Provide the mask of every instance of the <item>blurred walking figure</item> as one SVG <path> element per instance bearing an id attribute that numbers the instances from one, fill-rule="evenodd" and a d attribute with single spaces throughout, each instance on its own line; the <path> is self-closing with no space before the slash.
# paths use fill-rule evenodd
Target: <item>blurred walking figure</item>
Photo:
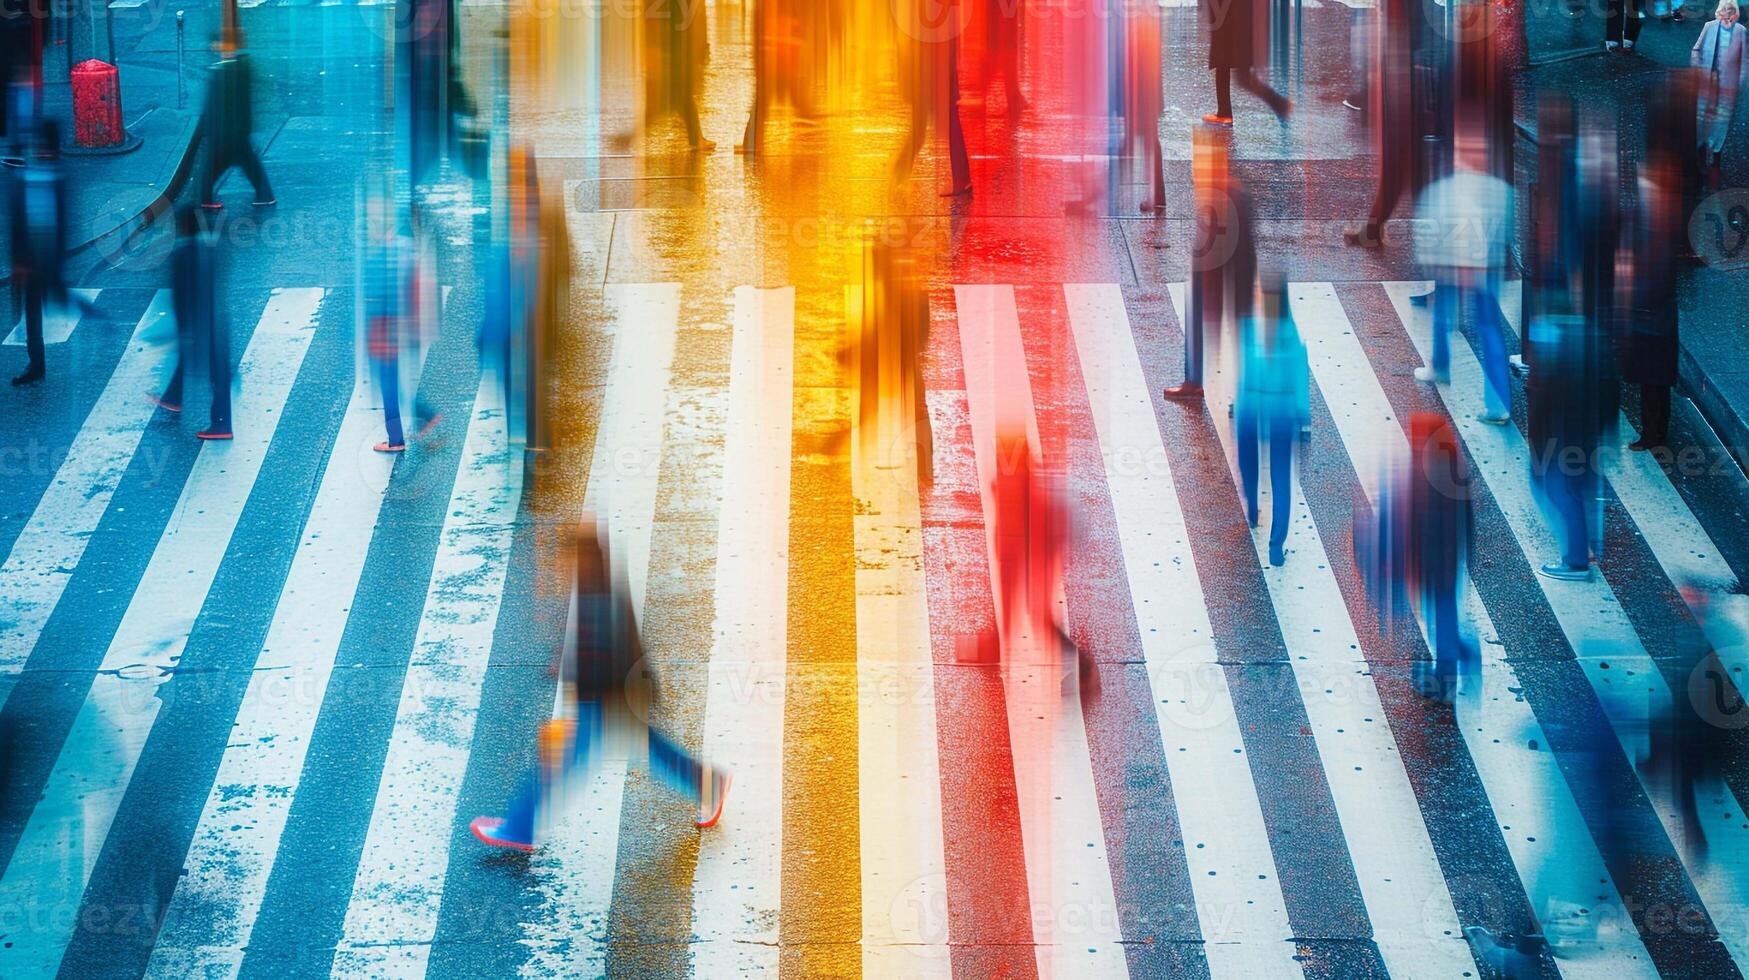
<path id="1" fill-rule="evenodd" d="M 1203 397 L 1205 346 L 1211 334 L 1217 342 L 1225 335 L 1228 321 L 1236 325 L 1251 315 L 1257 278 L 1257 256 L 1251 226 L 1252 209 L 1246 188 L 1230 170 L 1228 142 L 1220 130 L 1205 125 L 1193 128 L 1193 188 L 1197 219 L 1183 329 L 1185 350 L 1183 382 L 1162 392 L 1167 399 L 1197 399 Z"/>
<path id="2" fill-rule="evenodd" d="M 46 373 L 43 331 L 44 308 L 51 298 L 64 304 L 67 296 L 63 268 L 67 245 L 65 180 L 58 153 L 59 137 L 55 121 L 45 119 L 32 125 L 28 133 L 26 165 L 13 174 L 11 185 L 11 238 L 14 308 L 21 309 L 25 323 L 28 363 L 25 371 L 11 380 L 14 387 L 40 382 Z"/>
<path id="3" fill-rule="evenodd" d="M 197 372 L 204 366 L 210 387 L 211 405 L 207 429 L 197 432 L 197 438 L 205 440 L 230 440 L 233 436 L 231 421 L 232 370 L 227 320 L 218 301 L 219 260 L 215 234 L 202 228 L 195 208 L 183 207 L 176 212 L 177 240 L 171 258 L 173 312 L 176 318 L 179 352 L 176 366 L 163 394 L 151 399 L 166 412 L 179 413 L 183 404 L 185 375 L 192 364 Z"/>
<path id="4" fill-rule="evenodd" d="M 1704 860 L 1709 847 L 1699 808 L 1730 797 L 1723 773 L 1741 765 L 1740 740 L 1730 736 L 1731 720 L 1746 710 L 1740 679 L 1732 681 L 1733 673 L 1720 658 L 1720 651 L 1749 641 L 1728 618 L 1712 608 L 1710 593 L 1694 585 L 1682 585 L 1680 591 L 1696 617 L 1700 634 L 1683 641 L 1672 676 L 1686 678 L 1687 683 L 1672 687 L 1670 702 L 1661 706 L 1653 718 L 1647 769 L 1660 776 L 1683 826 L 1682 842 L 1691 860 Z"/>
<path id="5" fill-rule="evenodd" d="M 652 776 L 697 804 L 696 827 L 714 827 L 722 814 L 732 774 L 696 758 L 646 720 L 659 688 L 645 661 L 636 617 L 620 570 L 610 564 L 605 531 L 587 519 L 575 532 L 574 609 L 576 629 L 570 652 L 573 669 L 570 683 L 572 717 L 544 724 L 539 741 L 540 761 L 526 776 L 505 817 L 479 816 L 470 821 L 470 831 L 484 844 L 524 851 L 533 850 L 542 817 L 551 818 L 567 777 L 603 756 L 603 749 L 628 752 L 630 762 L 646 760 Z"/>
<path id="6" fill-rule="evenodd" d="M 1279 567 L 1285 563 L 1284 545 L 1289 528 L 1292 493 L 1293 451 L 1301 425 L 1309 421 L 1309 385 L 1307 353 L 1296 327 L 1280 276 L 1272 273 L 1263 288 L 1261 310 L 1241 321 L 1241 355 L 1239 389 L 1235 411 L 1238 462 L 1250 527 L 1259 525 L 1259 444 L 1267 443 L 1271 482 L 1272 508 L 1269 548 L 1269 563 Z"/>
<path id="7" fill-rule="evenodd" d="M 1539 98 L 1538 121 L 1537 177 L 1530 189 L 1530 227 L 1525 249 L 1523 291 L 1524 354 L 1512 363 L 1526 372 L 1530 369 L 1533 334 L 1537 324 L 1549 316 L 1570 315 L 1579 309 L 1581 290 L 1576 280 L 1584 261 L 1583 219 L 1580 213 L 1578 162 L 1574 108 L 1570 97 L 1546 93 Z"/>
<path id="8" fill-rule="evenodd" d="M 1643 13 L 1641 8 L 1642 0 L 1607 0 L 1606 32 L 1604 46 L 1606 51 L 1613 52 L 1617 50 L 1632 51 L 1641 30 Z"/>
<path id="9" fill-rule="evenodd" d="M 1613 358 L 1606 348 L 1606 330 L 1582 316 L 1551 317 L 1537 326 L 1534 357 L 1536 368 L 1526 385 L 1530 458 L 1533 480 L 1543 499 L 1561 549 L 1560 559 L 1543 564 L 1539 570 L 1549 577 L 1566 580 L 1588 580 L 1592 553 L 1601 548 L 1601 513 L 1594 514 L 1599 493 L 1598 449 L 1618 412 L 1613 374 Z"/>
<path id="10" fill-rule="evenodd" d="M 639 6 L 642 11 L 645 64 L 645 102 L 646 126 L 664 113 L 672 112 L 679 116 L 691 147 L 699 153 L 713 152 L 717 144 L 703 136 L 697 102 L 704 72 L 709 61 L 709 49 L 703 0 L 651 0 Z"/>
<path id="11" fill-rule="evenodd" d="M 1736 0 L 1720 0 L 1715 10 L 1715 17 L 1705 25 L 1691 50 L 1690 65 L 1703 71 L 1697 108 L 1701 166 L 1715 176 L 1720 168 L 1720 157 L 1734 114 L 1738 93 L 1749 78 L 1749 57 L 1745 57 L 1745 28 L 1738 23 L 1740 12 Z"/>
<path id="12" fill-rule="evenodd" d="M 478 334 L 482 370 L 497 375 L 507 408 L 507 426 L 511 442 L 536 453 L 551 447 L 543 366 L 563 330 L 565 303 L 569 293 L 570 251 L 562 203 L 556 195 L 543 194 L 532 147 L 513 144 L 508 154 L 506 187 L 494 191 L 493 241 L 487 267 L 485 312 Z"/>
<path id="13" fill-rule="evenodd" d="M 817 79 L 813 68 L 819 53 L 814 48 L 821 41 L 807 29 L 816 18 L 816 0 L 750 0 L 753 4 L 753 56 L 754 96 L 748 122 L 742 140 L 735 148 L 737 153 L 753 154 L 762 148 L 766 128 L 772 108 L 781 100 L 789 102 L 798 118 L 812 120 L 816 115 L 813 86 Z M 898 0 L 900 13 L 917 0 Z M 939 0 L 939 4 L 956 3 L 956 0 Z"/>
<path id="14" fill-rule="evenodd" d="M 1349 244 L 1370 248 L 1381 248 L 1384 224 L 1404 196 L 1414 197 L 1426 185 L 1429 151 L 1425 137 L 1432 134 L 1432 82 L 1429 67 L 1416 64 L 1423 49 L 1426 26 L 1422 4 L 1416 0 L 1380 0 L 1372 46 L 1372 76 L 1369 81 L 1369 117 L 1377 163 L 1377 181 L 1372 204 L 1364 224 L 1344 233 Z"/>
<path id="15" fill-rule="evenodd" d="M 201 121 L 201 136 L 205 151 L 197 198 L 203 208 L 217 209 L 223 206 L 215 197 L 216 186 L 232 168 L 240 168 L 255 190 L 255 206 L 267 207 L 277 203 L 260 157 L 252 143 L 253 116 L 252 105 L 252 67 L 246 53 L 241 48 L 241 35 L 226 31 L 217 45 L 219 60 L 210 68 L 206 106 Z"/>
<path id="16" fill-rule="evenodd" d="M 910 104 L 910 122 L 907 138 L 894 165 L 894 180 L 906 180 L 931 128 L 948 142 L 951 187 L 943 196 L 968 196 L 972 190 L 969 158 L 959 112 L 959 86 L 960 4 L 967 0 L 899 0 L 900 78 Z"/>
<path id="17" fill-rule="evenodd" d="M 1161 29 L 1161 10 L 1153 3 L 1132 5 L 1126 0 L 1121 0 L 1126 18 L 1123 73 L 1124 89 L 1123 103 L 1125 158 L 1138 166 L 1148 189 L 1141 203 L 1142 213 L 1151 213 L 1166 208 L 1163 153 L 1158 130 L 1163 108 Z"/>
<path id="18" fill-rule="evenodd" d="M 982 0 L 983 45 L 977 88 L 963 103 L 968 107 L 983 108 L 986 93 L 999 77 L 1003 84 L 1007 115 L 1010 120 L 1016 119 L 1029 107 L 1021 88 L 1021 53 L 1024 40 L 1022 28 L 1027 16 L 1025 0 Z M 960 0 L 968 4 L 973 0 Z"/>
<path id="19" fill-rule="evenodd" d="M 1508 237 L 1513 227 L 1511 186 L 1491 173 L 1488 143 L 1483 132 L 1486 122 L 1479 113 L 1463 112 L 1457 124 L 1456 172 L 1428 186 L 1420 201 L 1416 235 L 1418 257 L 1426 273 L 1434 279 L 1431 364 L 1413 372 L 1418 381 L 1445 384 L 1450 378 L 1450 335 L 1465 310 L 1473 316 L 1479 342 L 1477 355 L 1483 369 L 1485 409 L 1477 418 L 1493 426 L 1510 423 L 1511 393 L 1505 341 L 1506 328 L 1498 300 L 1498 288 L 1506 267 Z"/>
<path id="20" fill-rule="evenodd" d="M 1202 4 L 1209 32 L 1209 67 L 1213 70 L 1217 100 L 1216 112 L 1203 116 L 1203 122 L 1230 127 L 1233 122 L 1231 89 L 1236 72 L 1239 86 L 1265 102 L 1284 124 L 1292 109 L 1292 103 L 1257 76 L 1255 71 L 1256 55 L 1268 33 L 1268 0 L 1203 0 Z"/>
<path id="21" fill-rule="evenodd" d="M 1641 420 L 1638 438 L 1629 447 L 1637 452 L 1666 446 L 1671 412 L 1672 387 L 1678 379 L 1679 313 L 1676 294 L 1677 256 L 1671 244 L 1684 238 L 1681 184 L 1692 176 L 1683 170 L 1680 143 L 1670 141 L 1669 124 L 1650 118 L 1647 156 L 1639 175 L 1633 220 L 1627 224 L 1627 248 L 1632 259 L 1623 269 L 1627 280 L 1621 293 L 1627 298 L 1619 363 L 1623 382 L 1640 385 Z"/>
<path id="22" fill-rule="evenodd" d="M 1452 701 L 1461 678 L 1479 675 L 1479 651 L 1473 638 L 1462 631 L 1458 611 L 1470 553 L 1472 521 L 1470 479 L 1462 451 L 1448 421 L 1441 414 L 1417 413 L 1411 419 L 1411 466 L 1404 499 L 1408 506 L 1406 567 L 1416 604 L 1430 640 L 1434 659 L 1430 678 L 1422 668 L 1416 686 L 1426 696 Z"/>
<path id="23" fill-rule="evenodd" d="M 363 329 L 365 350 L 380 387 L 385 414 L 386 439 L 373 447 L 378 453 L 402 452 L 407 448 L 402 418 L 405 408 L 403 392 L 411 387 L 413 412 L 420 438 L 430 434 L 442 417 L 426 407 L 417 390 L 424 335 L 420 261 L 412 234 L 399 230 L 388 195 L 377 194 L 367 204 L 369 238 L 364 257 Z"/>
<path id="24" fill-rule="evenodd" d="M 927 290 L 917 271 L 915 259 L 905 251 L 871 240 L 863 244 L 861 308 L 848 356 L 854 381 L 861 458 L 881 467 L 895 465 L 894 454 L 903 449 L 915 454 L 918 486 L 928 489 L 933 483 L 933 439 L 922 369 L 928 338 L 930 310 Z M 910 438 L 895 438 L 907 432 Z"/>
<path id="25" fill-rule="evenodd" d="M 1012 642 L 1023 633 L 1065 661 L 1072 651 L 1083 691 L 1097 692 L 1098 676 L 1090 656 L 1076 645 L 1069 634 L 1055 599 L 1061 588 L 1065 554 L 1073 533 L 1072 520 L 1055 475 L 1044 472 L 1025 432 L 1005 428 L 996 433 L 996 473 L 991 488 L 995 516 L 990 530 L 994 546 L 997 615 L 1001 620 L 1005 641 L 1004 658 L 1013 664 Z"/>

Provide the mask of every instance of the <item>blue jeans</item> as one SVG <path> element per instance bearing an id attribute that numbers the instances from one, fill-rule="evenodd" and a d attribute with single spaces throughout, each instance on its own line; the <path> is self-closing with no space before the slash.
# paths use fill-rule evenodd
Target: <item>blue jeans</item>
<path id="1" fill-rule="evenodd" d="M 1259 485 L 1259 444 L 1262 439 L 1268 439 L 1272 492 L 1270 543 L 1272 549 L 1279 549 L 1284 545 L 1290 521 L 1292 454 L 1297 435 L 1297 427 L 1291 417 L 1283 415 L 1263 419 L 1259 412 L 1242 410 L 1236 416 L 1238 461 L 1249 521 L 1255 524 L 1258 507 Z"/>
<path id="2" fill-rule="evenodd" d="M 1478 343 L 1477 357 L 1483 373 L 1485 406 L 1487 413 L 1496 417 L 1511 414 L 1510 372 L 1505 347 L 1505 333 L 1508 328 L 1500 309 L 1498 298 L 1491 284 L 1478 285 L 1453 281 L 1442 281 L 1436 284 L 1432 304 L 1433 321 L 1431 367 L 1440 376 L 1450 376 L 1450 332 L 1458 327 L 1460 312 L 1465 305 L 1469 306 L 1477 329 Z"/>
<path id="3" fill-rule="evenodd" d="M 1558 461 L 1550 465 L 1543 479 L 1545 495 L 1555 512 L 1557 525 L 1554 529 L 1561 544 L 1563 561 L 1570 569 L 1582 569 L 1588 567 L 1590 538 L 1587 528 L 1587 516 L 1592 498 L 1596 496 L 1595 477 L 1588 472 L 1570 472 Z"/>
<path id="4" fill-rule="evenodd" d="M 702 796 L 702 764 L 682 747 L 658 730 L 651 728 L 648 732 L 649 769 L 658 781 L 696 803 Z M 549 790 L 549 779 L 538 760 L 532 770 L 525 776 L 518 793 L 511 805 L 500 833 L 507 839 L 532 843 L 535 825 L 543 798 Z M 579 768 L 586 768 L 604 738 L 604 712 L 600 702 L 579 702 L 572 751 L 561 760 L 559 771 L 551 776 L 551 783 L 557 783 Z"/>

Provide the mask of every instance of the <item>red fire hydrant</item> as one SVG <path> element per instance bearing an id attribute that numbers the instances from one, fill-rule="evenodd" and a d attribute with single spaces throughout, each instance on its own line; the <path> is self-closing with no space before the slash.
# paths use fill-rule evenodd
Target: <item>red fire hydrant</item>
<path id="1" fill-rule="evenodd" d="M 115 66 L 96 59 L 90 59 L 74 67 L 71 72 L 75 144 L 83 148 L 100 148 L 117 146 L 127 138 L 122 121 L 118 73 Z"/>

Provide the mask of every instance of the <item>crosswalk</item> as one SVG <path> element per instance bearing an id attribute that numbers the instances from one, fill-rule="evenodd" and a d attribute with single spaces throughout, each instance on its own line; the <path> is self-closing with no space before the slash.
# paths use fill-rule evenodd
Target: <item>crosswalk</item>
<path id="1" fill-rule="evenodd" d="M 139 898 L 112 894 L 115 841 L 150 841 L 169 870 L 146 889 L 151 941 L 112 945 L 114 975 L 233 977 L 291 971 L 361 977 L 470 975 L 445 948 L 536 975 L 658 972 L 677 961 L 697 975 L 764 974 L 851 948 L 868 976 L 1477 975 L 1465 928 L 1545 932 L 1559 976 L 1734 975 L 1749 953 L 1749 831 L 1735 780 L 1700 810 L 1709 849 L 1697 859 L 1664 782 L 1645 767 L 1650 713 L 1688 691 L 1662 669 L 1681 629 L 1705 624 L 1730 676 L 1742 678 L 1749 600 L 1715 542 L 1732 527 L 1693 507 L 1641 453 L 1606 457 L 1610 519 L 1643 535 L 1613 535 L 1603 575 L 1575 584 L 1528 573 L 1555 550 L 1528 483 L 1529 453 L 1519 429 L 1480 425 L 1480 366 L 1460 336 L 1449 386 L 1409 380 L 1432 338 L 1416 282 L 1290 284 L 1315 388 L 1314 433 L 1298 449 L 1285 564 L 1268 562 L 1269 519 L 1246 528 L 1236 489 L 1230 363 L 1212 351 L 1206 404 L 1168 403 L 1184 292 L 1095 283 L 942 285 L 934 289 L 927 400 L 934 430 L 932 484 L 921 485 L 908 413 L 861 413 L 825 388 L 804 310 L 863 308 L 855 285 L 830 298 L 770 285 L 705 296 L 680 283 L 607 285 L 595 337 L 605 369 L 581 501 L 604 520 L 661 671 L 670 734 L 735 774 L 723 824 L 702 833 L 644 806 L 643 772 L 611 757 L 583 776 L 529 859 L 485 852 L 466 832 L 468 786 L 509 784 L 533 745 L 498 741 L 496 682 L 543 716 L 565 708 L 520 615 L 532 504 L 491 378 L 457 389 L 444 443 L 397 461 L 370 451 L 383 417 L 369 378 L 352 379 L 343 291 L 281 288 L 263 297 L 243 355 L 233 442 L 202 445 L 186 471 L 133 465 L 161 424 L 143 395 L 160 380 L 166 293 L 118 288 L 92 298 L 142 311 L 58 467 L 0 565 L 0 824 L 0 908 L 31 913 L 0 916 L 0 976 L 54 975 L 111 940 L 93 918 Z M 1447 410 L 1476 471 L 1483 544 L 1463 610 L 1483 649 L 1482 672 L 1447 709 L 1412 694 L 1405 656 L 1426 654 L 1422 635 L 1381 640 L 1353 568 L 1347 500 L 1377 501 L 1379 462 L 1405 453 L 1408 412 Z M 1073 697 L 1041 638 L 1011 634 L 990 586 L 999 432 L 1015 432 L 1063 473 L 1083 531 L 1054 603 L 1099 662 L 1099 697 Z M 275 447 L 310 430 L 281 424 L 319 391 L 333 409 L 297 512 L 272 514 Z M 805 614 L 841 605 L 854 611 L 853 710 L 811 717 L 842 681 Z M 181 481 L 152 539 L 110 530 L 140 481 Z M 237 678 L 226 716 L 165 732 L 165 705 L 201 700 L 214 668 Z M 262 547 L 261 533 L 283 534 L 289 558 L 276 579 L 229 588 L 222 567 Z M 73 636 L 65 607 L 114 588 L 130 593 L 102 636 Z M 854 753 L 849 784 L 826 800 L 788 765 Z M 854 567 L 834 594 L 795 595 L 798 569 L 822 561 Z M 955 643 L 994 628 L 1012 655 L 1003 667 L 961 661 Z M 683 593 L 704 604 L 703 649 L 672 651 Z M 166 738 L 211 763 L 192 783 L 156 761 Z M 826 514 L 849 514 L 840 552 L 797 530 Z M 379 718 L 341 700 L 367 674 L 385 678 Z M 225 642 L 223 666 L 183 669 L 184 649 Z M 110 550 L 138 553 L 138 581 L 106 580 Z M 666 934 L 652 936 L 623 909 L 672 909 Z M 458 348 L 438 344 L 426 373 L 454 382 Z M 377 615 L 408 623 L 401 647 L 378 648 Z M 1634 831 L 1634 861 L 1597 841 L 1623 825 Z M 823 493 L 820 469 L 842 473 L 851 501 Z M 182 817 L 136 828 L 152 798 Z M 295 895 L 308 921 L 264 924 Z M 820 440 L 820 420 L 841 420 L 848 440 Z"/>

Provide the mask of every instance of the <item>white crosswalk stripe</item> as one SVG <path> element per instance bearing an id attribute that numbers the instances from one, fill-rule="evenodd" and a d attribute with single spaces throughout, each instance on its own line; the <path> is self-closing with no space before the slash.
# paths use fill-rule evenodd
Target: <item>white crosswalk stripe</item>
<path id="1" fill-rule="evenodd" d="M 172 316 L 168 289 L 157 292 L 140 320 L 109 381 L 75 438 L 64 460 L 0 569 L 0 682 L 6 691 L 24 665 L 74 572 L 117 487 L 132 460 L 155 407 L 146 398 L 169 349 L 149 338 L 163 331 L 163 322 Z"/>
<path id="2" fill-rule="evenodd" d="M 253 335 L 239 371 L 251 380 L 234 404 L 235 441 L 205 444 L 188 477 L 181 497 L 95 675 L 48 782 L 0 882 L 0 896 L 14 908 L 36 903 L 51 907 L 76 908 L 162 703 L 157 689 L 171 679 L 239 521 L 313 335 L 322 289 L 291 289 L 275 293 Z M 62 957 L 77 919 L 58 915 L 4 947 L 0 960 L 9 975 L 52 973 Z"/>
<path id="3" fill-rule="evenodd" d="M 87 306 L 96 303 L 101 290 L 80 288 L 67 291 L 75 301 L 69 308 L 51 304 L 45 307 L 42 329 L 44 345 L 60 344 L 67 341 L 83 317 Z M 3 342 L 8 346 L 24 346 L 26 342 L 26 324 L 21 313 L 21 318 Z"/>

